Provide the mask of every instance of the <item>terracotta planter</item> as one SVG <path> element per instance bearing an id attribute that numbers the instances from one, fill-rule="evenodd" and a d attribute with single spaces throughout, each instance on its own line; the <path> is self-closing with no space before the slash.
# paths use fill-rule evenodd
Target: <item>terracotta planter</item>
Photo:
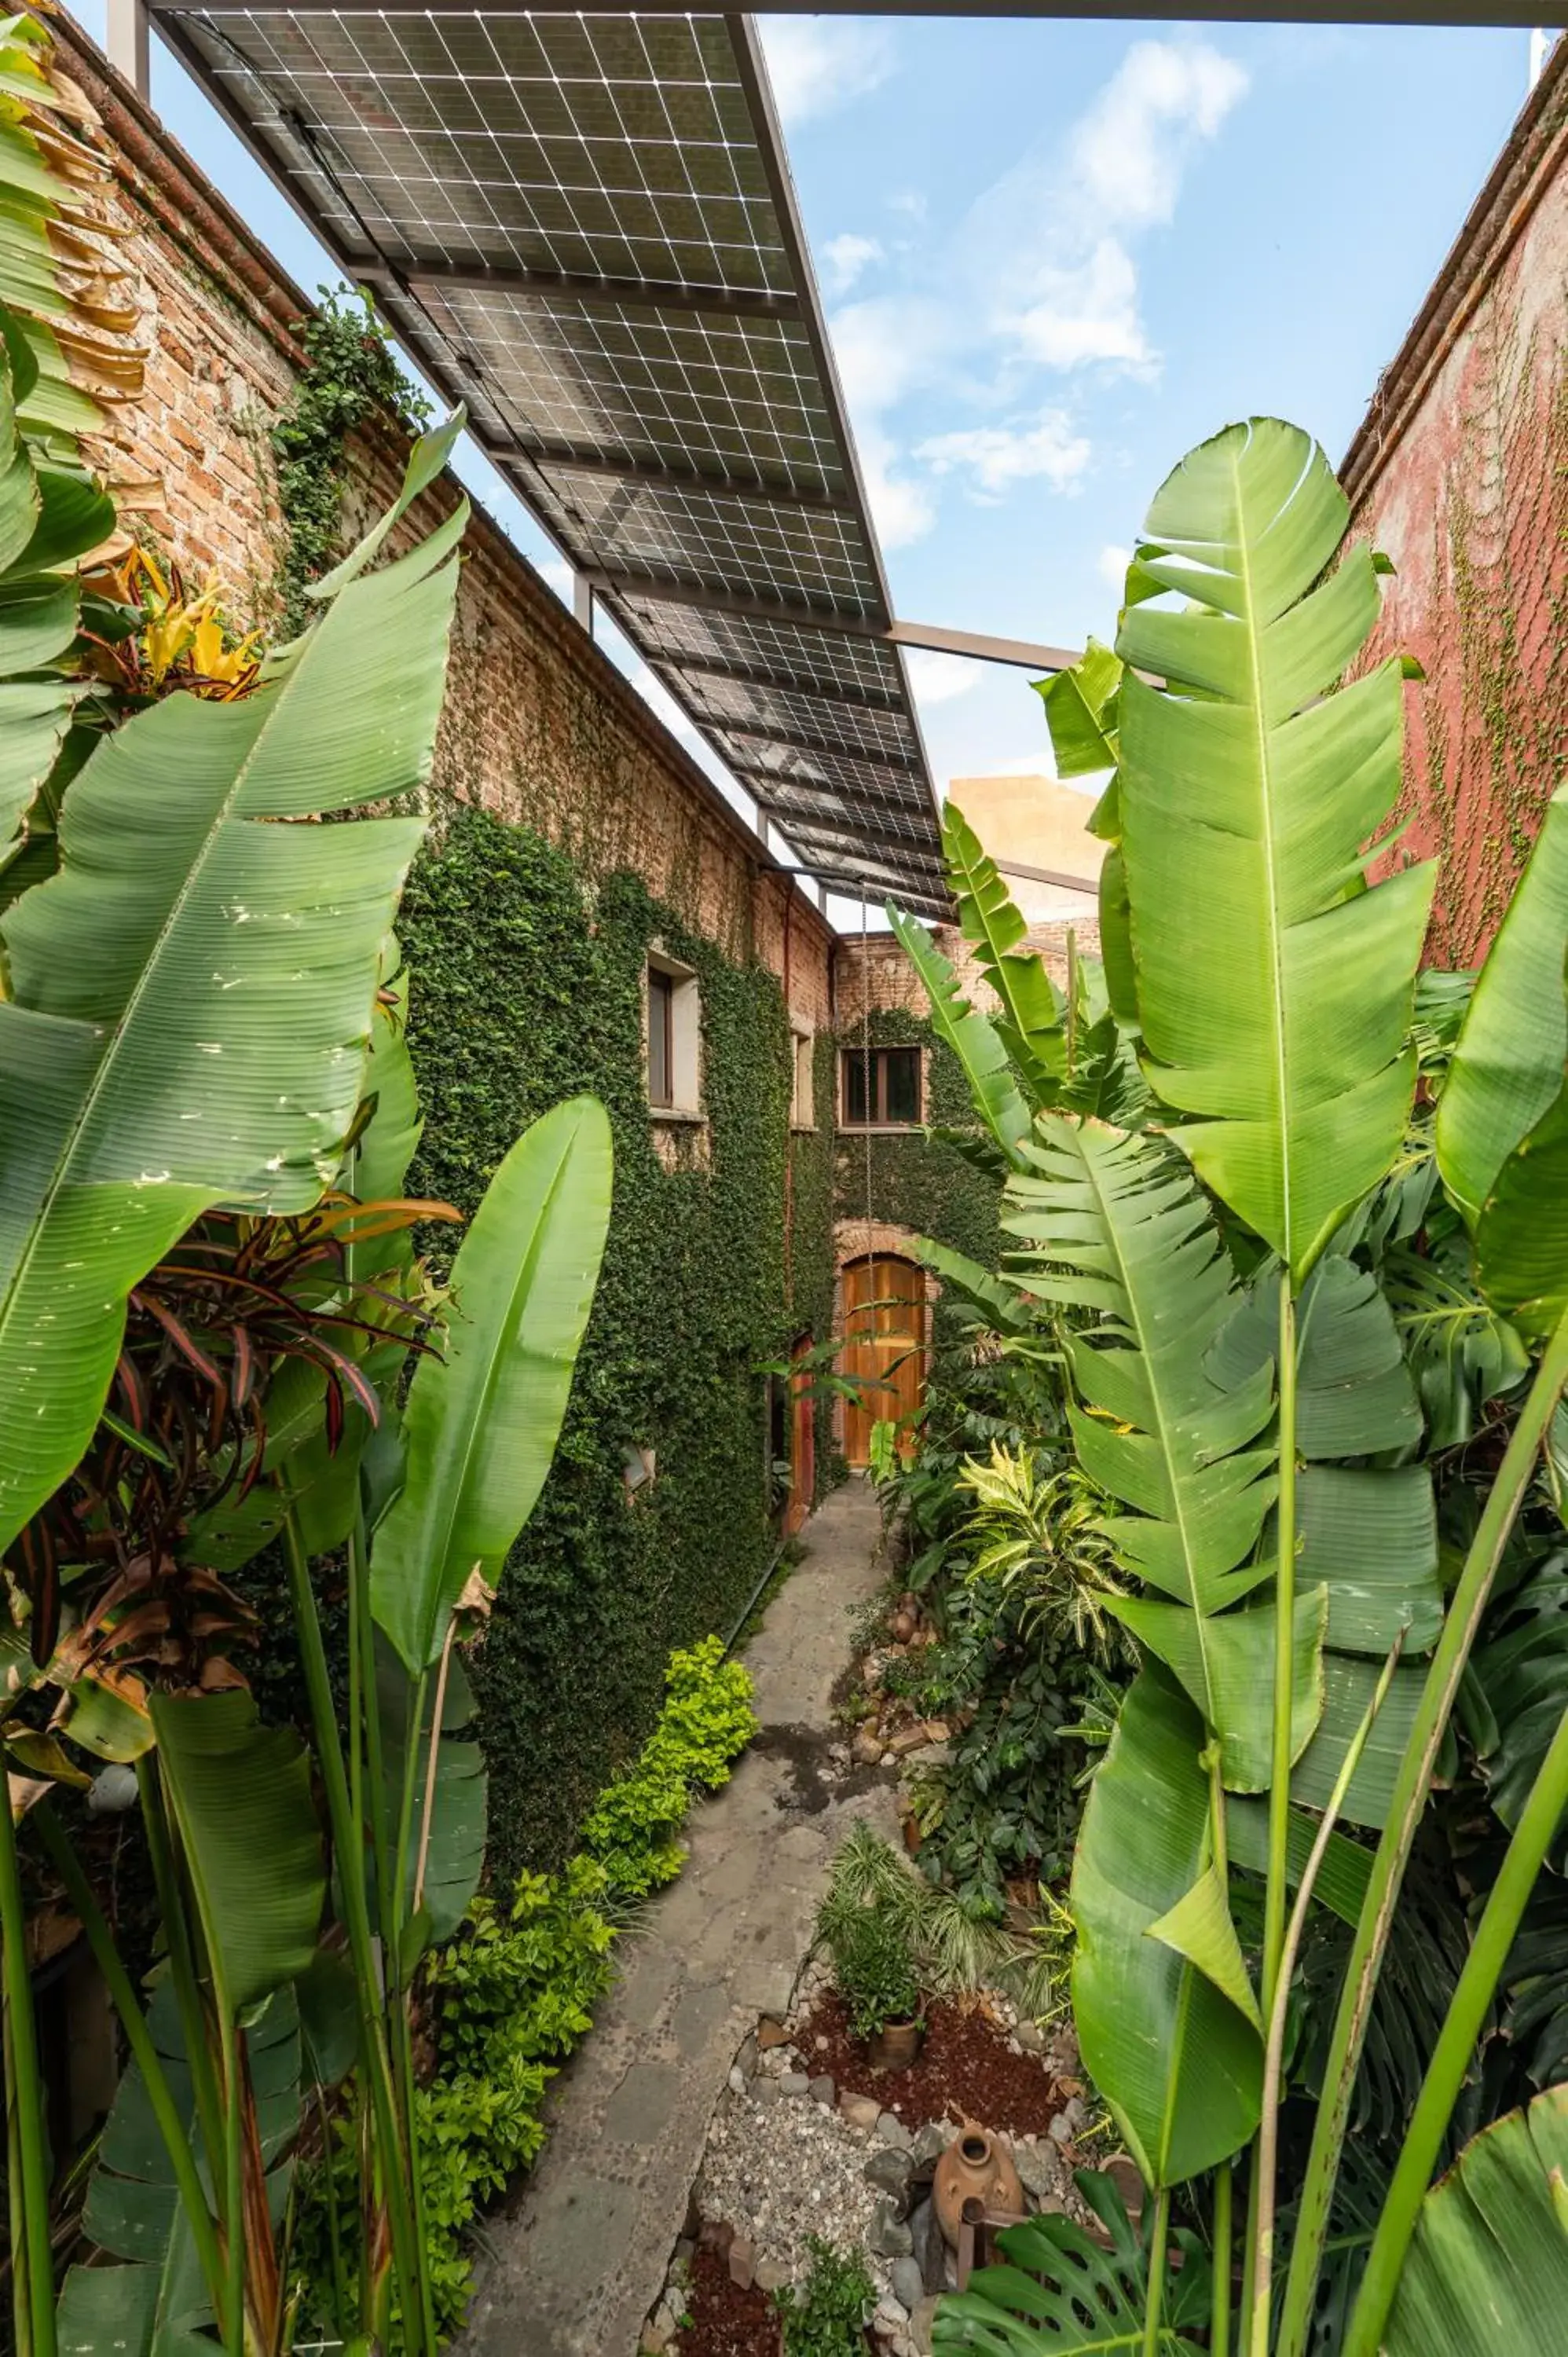
<path id="1" fill-rule="evenodd" d="M 925 2032 L 924 2021 L 916 2018 L 908 2021 L 885 2024 L 881 2030 L 872 2034 L 867 2042 L 868 2063 L 874 2072 L 908 2069 L 918 2059 Z"/>
<path id="2" fill-rule="evenodd" d="M 1024 2216 L 1025 2206 L 1022 2182 L 1008 2153 L 989 2132 L 972 2123 L 968 2123 L 938 2161 L 933 2179 L 932 2198 L 936 2214 L 948 2244 L 957 2250 L 961 2227 L 967 2213 L 972 2222 L 989 2215 Z"/>

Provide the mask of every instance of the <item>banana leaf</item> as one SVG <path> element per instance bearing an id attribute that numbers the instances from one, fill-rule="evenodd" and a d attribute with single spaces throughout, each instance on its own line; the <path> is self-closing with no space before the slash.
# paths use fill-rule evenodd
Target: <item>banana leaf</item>
<path id="1" fill-rule="evenodd" d="M 1162 2327 L 1151 2350 L 1144 2336 L 1149 2268 L 1148 2222 L 1136 2229 L 1112 2179 L 1086 2170 L 1076 2172 L 1077 2188 L 1105 2230 L 1100 2239 L 1063 2215 L 1042 2215 L 998 2234 L 1003 2261 L 974 2272 L 962 2295 L 944 2295 L 938 2305 L 933 2330 L 933 2357 L 956 2357 L 956 2352 L 977 2351 L 990 2357 L 1200 2357 L 1189 2332 L 1205 2329 L 1209 2319 L 1211 2267 L 1197 2235 L 1177 2228 L 1162 2295 Z"/>
<path id="2" fill-rule="evenodd" d="M 162 1774 L 179 1833 L 206 1943 L 229 2005 L 236 2016 L 307 1970 L 317 1947 L 326 1891 L 321 1840 L 311 1789 L 309 1755 L 293 1729 L 262 1725 L 248 1690 L 194 1695 L 154 1695 L 150 1706 Z"/>
<path id="3" fill-rule="evenodd" d="M 1036 1331 L 1036 1321 L 1026 1301 L 1015 1288 L 967 1256 L 932 1240 L 916 1236 L 904 1246 L 909 1255 L 940 1279 L 945 1287 L 962 1293 L 993 1327 L 1002 1333 L 1026 1333 Z"/>
<path id="4" fill-rule="evenodd" d="M 1382 1178 L 1402 1140 L 1416 1072 L 1406 1033 L 1435 869 L 1414 866 L 1368 888 L 1360 849 L 1391 810 L 1402 779 L 1402 669 L 1396 658 L 1330 695 L 1376 622 L 1380 593 L 1370 552 L 1354 548 L 1325 576 L 1347 528 L 1348 505 L 1322 451 L 1295 427 L 1256 418 L 1200 445 L 1169 477 L 1152 505 L 1136 561 L 1152 589 L 1176 592 L 1183 606 L 1136 603 L 1122 619 L 1118 801 L 1147 1078 L 1160 1098 L 1187 1118 L 1173 1132 L 1208 1184 L 1283 1256 L 1299 1284 L 1346 1211 Z M 1193 911 L 1202 911 L 1203 954 L 1194 956 Z M 1136 673 L 1164 678 L 1163 694 Z"/>
<path id="5" fill-rule="evenodd" d="M 486 1845 L 488 1790 L 483 1754 L 478 1741 L 458 1739 L 458 1731 L 474 1724 L 478 1710 L 461 1659 L 455 1652 L 448 1667 L 420 1911 L 419 1935 L 422 1944 L 437 1944 L 452 1937 L 467 1914 L 481 1878 Z M 377 1697 L 384 1757 L 387 1819 L 382 1834 L 389 1854 L 395 1846 L 397 1816 L 413 1727 L 415 1684 L 385 1640 L 377 1640 Z M 427 1775 L 435 1681 L 427 1681 L 413 1781 L 414 1807 L 402 1919 L 412 1920 Z"/>
<path id="6" fill-rule="evenodd" d="M 1090 635 L 1083 656 L 1074 665 L 1047 680 L 1033 683 L 1044 704 L 1058 779 L 1098 774 L 1115 768 L 1118 758 L 1118 700 L 1123 664 L 1112 649 Z"/>
<path id="7" fill-rule="evenodd" d="M 1568 954 L 1568 786 L 1549 802 L 1536 844 L 1473 988 L 1439 1101 L 1435 1124 L 1435 1147 L 1444 1182 L 1474 1228 L 1509 1157 L 1549 1112 L 1560 1094 L 1568 1054 L 1568 1010 L 1563 993 L 1564 961 Z"/>
<path id="8" fill-rule="evenodd" d="M 1568 2342 L 1568 2089 L 1559 2086 L 1486 2129 L 1465 2148 L 1454 2168 L 1425 2196 L 1381 2343 L 1386 2357 L 1478 2357 L 1483 2351 L 1509 2357 L 1557 2357 Z"/>
<path id="9" fill-rule="evenodd" d="M 217 2343 L 206 2330 L 213 2319 L 165 2144 L 139 2070 L 133 2061 L 119 2082 L 89 2188 L 81 2225 L 89 2240 L 123 2265 L 70 2267 L 57 2310 L 59 2347 L 76 2357 L 211 2357 Z M 243 2035 L 274 2223 L 281 2221 L 290 2176 L 289 2154 L 298 2129 L 301 2053 L 297 2018 L 291 1992 L 282 1989 Z M 154 1993 L 147 2021 L 178 2112 L 199 2155 L 201 2139 L 178 2014 L 166 1979 Z"/>
<path id="10" fill-rule="evenodd" d="M 1568 1556 L 1555 1551 L 1543 1560 L 1501 1608 L 1494 1608 L 1486 1641 L 1477 1647 L 1469 1667 L 1492 1717 L 1495 1740 L 1481 1759 L 1492 1807 L 1506 1826 L 1514 1829 L 1568 1701 Z M 1560 1833 L 1550 1859 L 1559 1872 L 1568 1870 L 1568 1847 Z"/>
<path id="11" fill-rule="evenodd" d="M 1369 1877 L 1371 1854 L 1347 1836 L 1332 1833 L 1313 1888 L 1316 1900 L 1352 1929 L 1359 1923 Z M 1269 1813 L 1266 1802 L 1247 1796 L 1228 1795 L 1226 1804 L 1228 1846 L 1230 1862 L 1264 1876 L 1269 1866 Z M 1287 1828 L 1287 1878 L 1293 1888 L 1298 1887 L 1318 1831 L 1317 1820 L 1294 1809 Z"/>
<path id="12" fill-rule="evenodd" d="M 1487 1301 L 1526 1335 L 1540 1337 L 1552 1332 L 1568 1310 L 1568 1086 L 1563 1086 L 1545 1114 L 1503 1162 L 1475 1228 L 1477 1281 Z M 1520 1008 L 1520 1027 L 1527 1028 L 1535 1010 Z"/>
<path id="13" fill-rule="evenodd" d="M 977 1110 L 1011 1168 L 1019 1167 L 1022 1143 L 1029 1134 L 1032 1118 L 994 1024 L 962 996 L 954 968 L 934 942 L 927 928 L 889 904 L 886 912 L 892 928 L 928 991 L 934 1029 L 959 1059 Z"/>
<path id="14" fill-rule="evenodd" d="M 59 873 L 15 901 L 1 922 L 12 994 L 0 1006 L 0 1132 L 5 1153 L 0 1203 L 0 1546 L 7 1544 L 82 1455 L 120 1352 L 127 1292 L 201 1211 L 221 1202 L 274 1214 L 307 1210 L 336 1173 L 361 1087 L 379 952 L 424 821 L 416 815 L 278 824 L 404 797 L 427 773 L 441 697 L 463 509 L 428 540 L 384 571 L 350 578 L 314 630 L 271 662 L 263 685 L 239 703 L 173 695 L 105 738 L 73 781 L 61 813 Z M 429 474 L 430 449 L 411 462 L 411 480 Z M 444 456 L 456 424 L 434 442 Z"/>
<path id="15" fill-rule="evenodd" d="M 999 1003 L 994 1028 L 1017 1076 L 1036 1106 L 1055 1103 L 1067 1070 L 1065 1005 L 1037 952 L 1020 947 L 1028 931 L 995 865 L 953 802 L 948 802 L 942 819 L 943 860 L 958 908 L 962 936 L 974 947 L 979 963 Z"/>
<path id="16" fill-rule="evenodd" d="M 1072 1972 L 1073 2011 L 1083 2059 L 1148 2184 L 1156 2189 L 1178 2184 L 1233 2156 L 1253 2135 L 1260 2115 L 1263 2049 L 1256 2029 L 1202 1970 L 1152 1932 L 1190 1892 L 1210 1865 L 1210 1785 L 1199 1756 L 1206 1740 L 1204 1724 L 1182 1691 L 1155 1665 L 1143 1670 L 1123 1701 L 1111 1744 L 1091 1784 L 1075 1855 L 1069 1903 L 1078 1936 Z"/>
<path id="17" fill-rule="evenodd" d="M 1159 1140 L 1047 1114 L 1039 1117 L 1029 1174 L 1015 1177 L 1006 1191 L 1003 1228 L 1032 1247 L 1009 1256 L 1008 1271 L 1026 1292 L 1100 1314 L 1100 1325 L 1065 1338 L 1081 1401 L 1068 1409 L 1080 1465 L 1093 1482 L 1131 1512 L 1101 1521 L 1124 1565 L 1176 1602 L 1168 1607 L 1131 1599 L 1112 1605 L 1177 1673 L 1222 1743 L 1225 1780 L 1255 1790 L 1270 1745 L 1273 1646 L 1272 1606 L 1223 1624 L 1218 1617 L 1269 1577 L 1273 1566 L 1254 1554 L 1277 1488 L 1273 1448 L 1251 1447 L 1273 1415 L 1272 1363 L 1252 1367 L 1227 1390 L 1208 1372 L 1213 1347 L 1239 1304 L 1233 1273 L 1208 1205 L 1187 1165 Z M 1295 1668 L 1298 1748 L 1308 1739 L 1322 1703 L 1316 1664 L 1323 1609 L 1304 1597 Z"/>
<path id="18" fill-rule="evenodd" d="M 453 1311 L 443 1356 L 423 1358 L 413 1377 L 403 1417 L 404 1485 L 374 1532 L 371 1575 L 372 1610 L 408 1671 L 416 1674 L 439 1660 L 452 1608 L 476 1568 L 493 1582 L 536 1501 L 553 1458 L 597 1278 L 610 1210 L 612 1155 L 608 1119 L 597 1100 L 582 1096 L 557 1106 L 522 1134 L 497 1171 L 459 1251 L 452 1274 Z"/>

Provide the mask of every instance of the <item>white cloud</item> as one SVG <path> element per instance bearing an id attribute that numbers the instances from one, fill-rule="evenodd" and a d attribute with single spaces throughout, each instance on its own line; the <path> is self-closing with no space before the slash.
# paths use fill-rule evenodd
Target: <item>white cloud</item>
<path id="1" fill-rule="evenodd" d="M 872 296 L 840 307 L 831 317 L 830 331 L 835 360 L 847 398 L 858 421 L 883 414 L 920 384 L 939 375 L 956 355 L 952 347 L 953 317 L 947 305 L 934 298 L 919 296 Z"/>
<path id="2" fill-rule="evenodd" d="M 628 674 L 631 685 L 639 693 L 655 715 L 671 733 L 689 744 L 701 741 L 699 732 L 658 677 L 645 662 L 639 661 Z"/>
<path id="3" fill-rule="evenodd" d="M 929 437 L 916 446 L 915 454 L 940 475 L 958 470 L 969 473 L 975 494 L 994 500 L 1019 480 L 1044 477 L 1055 490 L 1063 490 L 1081 474 L 1090 459 L 1090 444 L 1074 432 L 1064 411 L 1045 408 L 1032 423 L 955 431 Z"/>
<path id="4" fill-rule="evenodd" d="M 894 50 L 889 28 L 884 24 L 814 16 L 764 17 L 762 30 L 769 78 L 781 119 L 791 129 L 877 88 L 894 70 Z"/>
<path id="5" fill-rule="evenodd" d="M 893 471 L 901 454 L 873 420 L 864 421 L 856 436 L 863 476 L 876 533 L 883 547 L 890 549 L 909 545 L 925 536 L 935 522 L 937 507 L 925 485 Z"/>
<path id="6" fill-rule="evenodd" d="M 829 241 L 822 249 L 822 258 L 828 268 L 830 291 L 835 295 L 847 292 L 868 265 L 884 258 L 884 248 L 876 239 L 846 231 Z"/>
<path id="7" fill-rule="evenodd" d="M 1196 145 L 1212 138 L 1249 84 L 1245 69 L 1205 42 L 1144 39 L 1133 45 L 1108 86 L 1079 121 L 1069 144 L 1070 172 L 1093 218 L 1132 231 L 1169 221 L 1175 210 L 1183 168 Z"/>
<path id="8" fill-rule="evenodd" d="M 1105 238 L 1080 262 L 1071 266 L 1044 265 L 1034 274 L 1033 300 L 1008 323 L 1027 356 L 1046 367 L 1066 371 L 1091 362 L 1119 364 L 1133 373 L 1148 373 L 1154 361 L 1139 317 L 1136 270 L 1131 258 L 1117 239 Z"/>
<path id="9" fill-rule="evenodd" d="M 1101 578 L 1120 594 L 1124 586 L 1126 572 L 1132 558 L 1132 551 L 1124 546 L 1112 544 L 1103 547 L 1097 561 L 1097 569 Z"/>
<path id="10" fill-rule="evenodd" d="M 905 659 L 918 704 L 937 705 L 955 700 L 978 684 L 986 666 L 965 658 L 930 650 L 917 650 L 908 652 Z"/>

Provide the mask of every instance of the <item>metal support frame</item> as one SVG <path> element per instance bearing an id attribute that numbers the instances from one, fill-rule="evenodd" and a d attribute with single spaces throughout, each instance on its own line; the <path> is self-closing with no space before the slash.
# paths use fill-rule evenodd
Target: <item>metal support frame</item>
<path id="1" fill-rule="evenodd" d="M 1004 875 L 1098 896 L 1101 879 L 1077 877 L 1066 873 L 999 857 L 993 854 L 993 864 Z"/>
<path id="2" fill-rule="evenodd" d="M 878 845 L 916 861 L 930 855 L 936 845 L 923 845 L 907 831 L 880 827 L 874 823 L 863 823 L 854 818 L 837 818 L 827 813 L 818 815 L 768 800 L 758 801 L 779 830 L 791 836 L 815 835 L 831 842 L 853 847 L 857 843 Z"/>
<path id="3" fill-rule="evenodd" d="M 146 100 L 150 93 L 150 16 L 147 0 L 107 0 L 106 30 L 106 52 L 113 67 L 129 82 L 141 99 Z"/>
<path id="4" fill-rule="evenodd" d="M 945 652 L 971 659 L 1054 673 L 1070 669 L 1082 659 L 1082 650 L 1072 651 L 1027 641 L 895 619 L 886 634 L 894 644 L 904 648 Z"/>
<path id="5" fill-rule="evenodd" d="M 891 777 L 905 776 L 923 780 L 923 772 L 912 758 L 877 752 L 867 748 L 846 746 L 803 732 L 713 718 L 707 725 L 727 738 L 746 738 L 813 758 L 865 764 Z M 782 783 L 787 773 L 768 771 Z"/>
<path id="6" fill-rule="evenodd" d="M 592 587 L 581 574 L 573 574 L 573 611 L 575 619 L 591 639 L 594 635 L 595 617 L 595 597 Z"/>
<path id="7" fill-rule="evenodd" d="M 1219 23 L 1280 23 L 1344 25 L 1470 26 L 1532 29 L 1541 16 L 1541 0 L 1461 0 L 1448 7 L 1440 0 L 1206 0 L 1205 21 Z M 1189 0 L 984 0 L 979 6 L 962 6 L 954 0 L 768 0 L 773 13 L 1059 19 L 1191 22 Z M 364 0 L 344 8 L 339 0 L 298 0 L 288 14 L 428 14 L 435 16 L 473 14 L 474 0 L 394 0 L 373 8 Z M 256 13 L 260 0 L 199 0 L 202 14 Z M 637 0 L 639 12 L 650 15 L 690 14 L 689 0 Z M 539 14 L 569 15 L 581 13 L 581 0 L 529 0 Z M 156 14 L 194 14 L 192 0 L 149 0 Z"/>
<path id="8" fill-rule="evenodd" d="M 897 716 L 905 711 L 903 700 L 895 692 L 852 686 L 757 664 L 732 663 L 722 660 L 669 654 L 654 659 L 654 667 L 663 673 L 676 671 L 687 681 L 706 679 Z M 708 715 L 708 726 L 726 727 L 733 726 L 717 715 Z"/>
<path id="9" fill-rule="evenodd" d="M 796 295 L 763 289 L 734 288 L 542 270 L 532 266 L 463 263 L 412 258 L 405 264 L 373 255 L 355 264 L 359 276 L 368 284 L 439 292 L 495 293 L 521 300 L 571 300 L 586 304 L 725 315 L 770 320 L 799 321 L 801 308 Z"/>

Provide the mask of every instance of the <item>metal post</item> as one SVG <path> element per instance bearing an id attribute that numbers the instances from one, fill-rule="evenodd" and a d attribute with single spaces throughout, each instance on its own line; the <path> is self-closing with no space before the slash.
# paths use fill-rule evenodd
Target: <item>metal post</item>
<path id="1" fill-rule="evenodd" d="M 146 0 L 107 0 L 107 53 L 111 63 L 145 101 L 150 96 L 150 72 L 149 11 Z"/>
<path id="2" fill-rule="evenodd" d="M 595 628 L 595 593 L 591 583 L 580 571 L 574 574 L 574 613 L 577 621 L 592 639 Z"/>

